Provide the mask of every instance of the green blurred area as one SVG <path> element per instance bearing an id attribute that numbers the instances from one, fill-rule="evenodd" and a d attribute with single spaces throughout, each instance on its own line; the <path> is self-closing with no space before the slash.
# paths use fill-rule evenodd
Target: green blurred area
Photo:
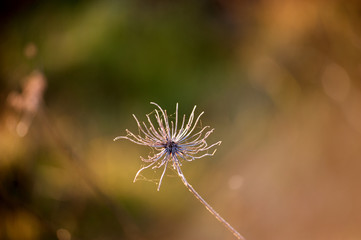
<path id="1" fill-rule="evenodd" d="M 147 156 L 150 150 L 125 141 L 112 142 L 114 137 L 126 134 L 125 129 L 136 131 L 133 113 L 141 120 L 154 109 L 151 100 L 174 114 L 177 101 L 182 114 L 189 114 L 195 104 L 198 113 L 205 111 L 201 124 L 216 128 L 209 142 L 223 141 L 215 155 L 182 165 L 189 181 L 215 209 L 248 239 L 329 239 L 361 239 L 361 233 L 361 174 L 361 28 L 361 5 L 359 1 L 225 1 L 219 0 L 197 1 L 38 1 L 2 2 L 0 23 L 0 239 L 233 239 L 232 235 L 223 228 L 185 188 L 175 172 L 169 169 L 159 192 L 156 191 L 160 171 L 147 170 L 143 181 L 131 182 L 142 163 L 138 156 Z M 20 99 L 42 82 L 47 86 L 36 96 L 44 98 L 44 105 L 30 111 Z M 29 79 L 42 79 L 35 87 L 25 90 Z"/>

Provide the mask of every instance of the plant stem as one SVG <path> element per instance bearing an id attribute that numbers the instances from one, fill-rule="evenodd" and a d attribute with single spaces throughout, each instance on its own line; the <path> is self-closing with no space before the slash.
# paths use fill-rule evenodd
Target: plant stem
<path id="1" fill-rule="evenodd" d="M 242 240 L 247 240 L 236 230 L 224 219 L 204 200 L 188 182 L 185 177 L 179 165 L 178 160 L 179 159 L 174 159 L 174 162 L 178 175 L 181 179 L 184 184 L 191 193 L 201 202 L 210 213 L 228 229 L 236 238 Z"/>
<path id="2" fill-rule="evenodd" d="M 70 143 L 61 135 L 61 131 L 57 129 L 46 110 L 44 105 L 39 109 L 38 116 L 42 126 L 44 126 L 47 132 L 61 152 L 65 154 L 79 175 L 94 192 L 95 194 L 99 196 L 116 216 L 121 229 L 124 233 L 127 239 L 140 240 L 146 239 L 141 234 L 138 226 L 136 225 L 128 212 L 125 207 L 116 202 L 104 192 L 97 184 L 94 180 L 89 171 L 83 163 L 85 162 L 75 151 Z"/>

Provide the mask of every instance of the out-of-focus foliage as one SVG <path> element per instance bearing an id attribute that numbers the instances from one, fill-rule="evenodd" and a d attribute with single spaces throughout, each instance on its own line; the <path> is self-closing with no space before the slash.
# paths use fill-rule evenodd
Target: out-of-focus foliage
<path id="1" fill-rule="evenodd" d="M 131 182 L 141 163 L 138 155 L 147 155 L 149 149 L 139 147 L 127 142 L 112 142 L 113 137 L 124 134 L 126 129 L 137 129 L 132 113 L 141 116 L 152 111 L 149 101 L 157 102 L 170 113 L 175 111 L 175 103 L 179 103 L 181 113 L 189 114 L 194 104 L 205 113 L 202 123 L 216 128 L 211 140 L 223 142 L 214 157 L 183 164 L 184 173 L 195 188 L 238 230 L 248 239 L 315 239 L 361 239 L 361 84 L 361 3 L 357 1 L 284 1 L 216 1 L 37 1 L 1 2 L 0 30 L 0 239 L 233 239 L 231 235 L 194 199 L 174 173 L 165 177 L 160 193 L 155 190 L 160 171 L 144 175 L 144 181 Z"/>

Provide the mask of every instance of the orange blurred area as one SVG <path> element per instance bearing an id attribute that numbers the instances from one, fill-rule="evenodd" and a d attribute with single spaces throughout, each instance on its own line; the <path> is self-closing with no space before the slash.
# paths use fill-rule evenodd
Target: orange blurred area
<path id="1" fill-rule="evenodd" d="M 147 157 L 151 149 L 123 140 L 113 142 L 114 137 L 126 134 L 126 128 L 137 134 L 137 125 L 131 114 L 143 121 L 154 108 L 148 102 L 156 102 L 172 115 L 178 102 L 180 115 L 191 113 L 193 106 L 197 105 L 196 115 L 205 110 L 201 125 L 214 127 L 215 131 L 209 138 L 209 143 L 222 142 L 214 156 L 183 163 L 182 170 L 188 180 L 210 205 L 248 240 L 361 240 L 361 36 L 361 3 L 357 1 L 297 1 L 293 0 L 233 1 L 211 0 L 197 2 L 189 1 L 44 1 L 38 0 L 5 4 L 0 15 L 0 131 L 0 239 L 18 240 L 53 239 L 65 240 L 84 239 L 208 239 L 236 239 L 194 197 L 183 185 L 176 172 L 170 168 L 164 178 L 159 193 L 156 189 L 162 169 L 143 171 L 139 181 L 132 183 L 136 173 L 143 164 L 139 156 Z"/>

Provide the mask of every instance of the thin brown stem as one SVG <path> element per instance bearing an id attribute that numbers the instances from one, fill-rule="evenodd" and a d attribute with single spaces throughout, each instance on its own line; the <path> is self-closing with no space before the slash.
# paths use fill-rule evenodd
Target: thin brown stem
<path id="1" fill-rule="evenodd" d="M 146 238 L 142 236 L 139 227 L 135 223 L 128 212 L 125 207 L 117 203 L 102 190 L 96 183 L 90 173 L 90 170 L 86 168 L 84 164 L 84 160 L 75 152 L 70 143 L 67 142 L 62 136 L 51 120 L 44 106 L 42 106 L 39 110 L 38 116 L 40 121 L 52 138 L 59 149 L 67 158 L 73 165 L 79 174 L 93 191 L 94 191 L 96 195 L 100 197 L 115 214 L 119 223 L 121 229 L 125 235 L 128 239 L 137 240 L 142 240 Z"/>
<path id="2" fill-rule="evenodd" d="M 174 164 L 175 164 L 178 175 L 181 179 L 184 184 L 191 193 L 200 201 L 211 214 L 229 230 L 236 238 L 242 240 L 247 240 L 236 230 L 223 218 L 208 204 L 188 182 L 185 177 L 180 167 L 177 159 L 174 159 Z"/>

